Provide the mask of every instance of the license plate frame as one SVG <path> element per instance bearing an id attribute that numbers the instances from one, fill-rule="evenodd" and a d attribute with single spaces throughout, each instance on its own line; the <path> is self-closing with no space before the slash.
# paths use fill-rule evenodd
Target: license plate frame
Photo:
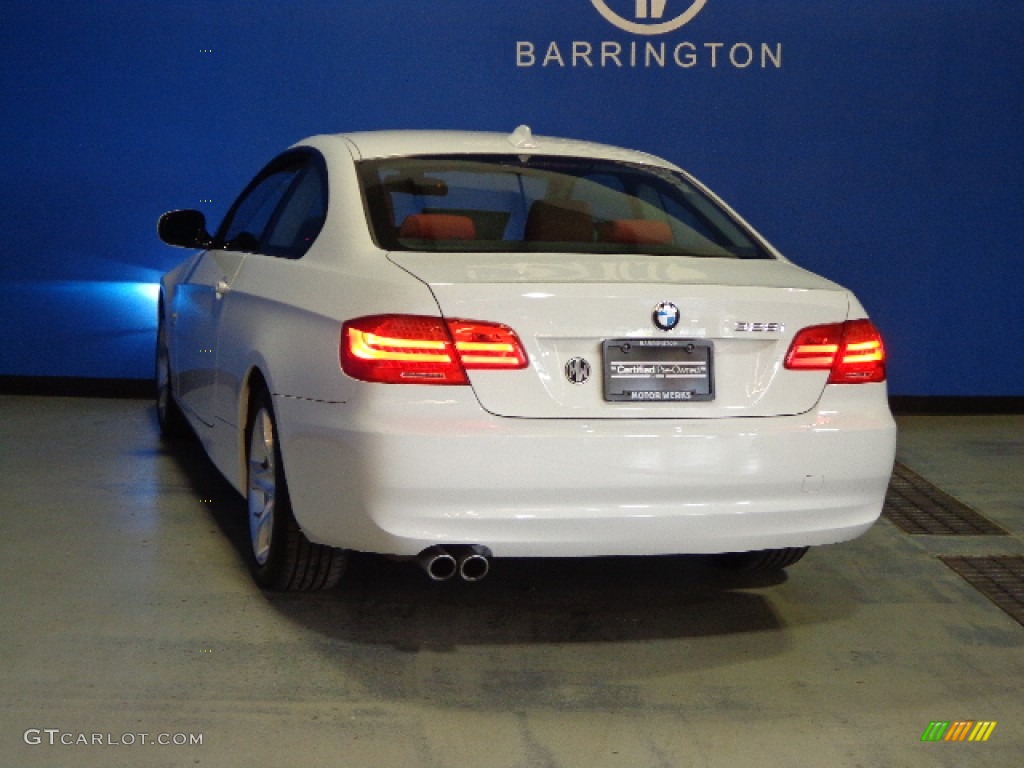
<path id="1" fill-rule="evenodd" d="M 711 341 L 700 339 L 668 339 L 630 338 L 605 340 L 602 344 L 604 399 L 609 402 L 662 403 L 708 402 L 714 400 L 713 345 Z"/>

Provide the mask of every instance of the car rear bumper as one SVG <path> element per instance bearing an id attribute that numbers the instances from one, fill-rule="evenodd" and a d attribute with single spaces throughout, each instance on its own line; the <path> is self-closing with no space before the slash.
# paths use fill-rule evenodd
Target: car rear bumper
<path id="1" fill-rule="evenodd" d="M 284 460 L 295 516 L 311 540 L 339 547 L 404 556 L 415 555 L 432 544 L 483 544 L 498 557 L 588 556 L 705 553 L 824 544 L 851 539 L 865 532 L 879 516 L 894 457 L 896 429 L 887 404 L 884 385 L 830 386 L 814 411 L 788 417 L 678 420 L 589 420 L 513 419 L 490 416 L 460 395 L 419 402 L 385 403 L 390 391 L 376 403 L 332 404 L 285 397 L 275 398 Z"/>

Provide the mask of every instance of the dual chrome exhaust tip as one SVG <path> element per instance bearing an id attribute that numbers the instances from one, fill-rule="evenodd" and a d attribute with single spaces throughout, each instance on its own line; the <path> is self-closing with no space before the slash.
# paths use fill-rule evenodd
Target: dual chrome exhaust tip
<path id="1" fill-rule="evenodd" d="M 436 545 L 428 548 L 417 556 L 417 560 L 430 578 L 435 581 L 446 581 L 458 575 L 466 582 L 477 582 L 486 577 L 490 569 L 491 551 L 480 545 Z"/>

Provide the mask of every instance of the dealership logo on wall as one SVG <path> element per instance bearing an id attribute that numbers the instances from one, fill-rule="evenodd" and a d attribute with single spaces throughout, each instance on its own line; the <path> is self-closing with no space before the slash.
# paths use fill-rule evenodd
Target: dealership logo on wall
<path id="1" fill-rule="evenodd" d="M 551 40 L 544 42 L 522 40 L 516 41 L 516 67 L 523 69 L 535 68 L 548 69 L 690 69 L 703 67 L 714 69 L 782 69 L 783 43 L 715 42 L 698 42 L 667 39 L 666 36 L 689 24 L 711 0 L 576 0 L 589 3 L 606 22 L 640 39 L 591 41 L 587 40 Z"/>
<path id="2" fill-rule="evenodd" d="M 625 31 L 641 35 L 658 35 L 673 31 L 683 26 L 695 17 L 705 5 L 708 0 L 689 0 L 683 4 L 687 6 L 683 11 L 674 17 L 666 18 L 667 12 L 668 0 L 632 0 L 635 6 L 632 21 L 617 13 L 603 0 L 590 0 L 595 8 L 607 21 Z"/>

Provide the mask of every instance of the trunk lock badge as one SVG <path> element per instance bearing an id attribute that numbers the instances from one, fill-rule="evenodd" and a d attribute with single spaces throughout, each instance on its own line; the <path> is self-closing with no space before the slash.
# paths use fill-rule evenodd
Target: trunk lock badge
<path id="1" fill-rule="evenodd" d="M 589 362 L 581 357 L 572 357 L 566 364 L 564 368 L 565 376 L 570 383 L 578 385 L 585 383 L 590 378 L 591 370 L 591 366 Z"/>

